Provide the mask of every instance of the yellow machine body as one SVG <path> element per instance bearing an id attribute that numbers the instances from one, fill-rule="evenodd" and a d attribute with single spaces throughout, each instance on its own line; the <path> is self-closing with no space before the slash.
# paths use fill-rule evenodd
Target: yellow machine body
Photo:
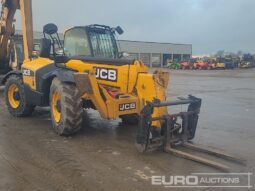
<path id="1" fill-rule="evenodd" d="M 52 127 L 58 135 L 70 135 L 79 131 L 83 126 L 84 109 L 96 109 L 104 119 L 114 119 L 121 118 L 123 124 L 137 124 L 136 146 L 139 152 L 145 152 L 155 147 L 164 146 L 164 151 L 169 151 L 172 145 L 186 142 L 194 139 L 202 100 L 191 95 L 187 98 L 178 98 L 178 100 L 166 100 L 166 91 L 169 79 L 169 73 L 162 71 L 149 72 L 149 68 L 141 61 L 137 59 L 133 60 L 126 59 L 124 52 L 120 52 L 115 36 L 117 32 L 120 36 L 124 32 L 120 26 L 112 27 L 101 25 L 76 26 L 66 31 L 64 37 L 64 44 L 60 39 L 58 33 L 58 27 L 52 23 L 46 24 L 43 28 L 43 35 L 39 51 L 35 51 L 33 40 L 32 0 L 2 0 L 2 12 L 0 18 L 0 73 L 6 74 L 1 82 L 5 87 L 6 106 L 10 114 L 16 117 L 24 117 L 32 115 L 36 106 L 50 106 Z M 17 9 L 20 9 L 22 20 L 22 31 L 24 62 L 18 65 L 8 65 L 12 61 L 11 57 L 13 50 L 8 50 L 8 42 L 13 40 L 14 31 L 14 16 Z M 167 107 L 188 104 L 188 111 L 169 115 Z"/>
<path id="2" fill-rule="evenodd" d="M 76 79 L 72 82 L 79 88 L 80 96 L 84 101 L 91 101 L 94 109 L 98 110 L 102 117 L 108 119 L 115 119 L 124 115 L 135 114 L 139 115 L 144 106 L 148 103 L 157 100 L 162 101 L 166 101 L 165 92 L 168 81 L 168 75 L 162 73 L 149 74 L 149 69 L 140 60 L 134 60 L 133 63 L 122 63 L 121 65 L 115 64 L 113 59 L 110 65 L 105 59 L 103 64 L 96 61 L 86 61 L 72 58 L 61 64 L 66 68 L 62 71 L 65 73 L 65 69 L 75 71 L 68 77 Z M 54 78 L 62 75 L 61 72 L 54 72 L 59 70 L 53 57 L 34 56 L 33 31 L 32 0 L 4 0 L 2 3 L 2 13 L 0 19 L 0 25 L 1 29 L 0 34 L 0 61 L 8 62 L 9 53 L 8 52 L 8 43 L 15 31 L 13 23 L 16 10 L 20 9 L 22 21 L 22 32 L 24 60 L 21 73 L 23 82 L 26 89 L 26 96 L 31 105 L 49 105 L 49 94 L 51 83 Z M 156 108 L 152 116 L 156 117 L 167 113 L 166 109 L 162 108 Z M 97 30 L 113 31 L 109 27 L 95 26 Z M 6 80 L 10 76 L 19 73 L 14 71 L 6 75 Z M 16 89 L 11 87 L 10 95 L 14 95 Z M 110 46 L 117 47 L 115 39 Z M 156 126 L 160 127 L 159 122 L 154 122 Z M 15 69 L 11 66 L 7 66 L 7 69 Z M 66 81 L 64 74 L 61 81 Z"/>
<path id="3" fill-rule="evenodd" d="M 90 62 L 87 63 L 80 60 L 71 60 L 64 64 L 67 67 L 76 71 L 74 74 L 77 86 L 80 92 L 82 99 L 87 101 L 90 100 L 103 118 L 108 119 L 115 119 L 124 115 L 135 114 L 139 114 L 147 102 L 152 102 L 156 99 L 163 101 L 167 100 L 165 93 L 167 86 L 169 77 L 167 72 L 155 72 L 154 74 L 150 74 L 147 66 L 137 59 L 132 65 L 124 65 L 120 66 L 94 63 Z M 32 60 L 26 60 L 22 66 L 23 78 L 23 82 L 33 91 L 38 91 L 37 87 L 39 82 L 36 80 L 38 72 L 43 70 L 48 67 L 54 67 L 54 61 L 47 58 L 36 58 Z M 112 81 L 100 79 L 97 76 L 97 69 L 111 70 L 115 71 L 117 76 L 116 81 Z M 154 112 L 153 117 L 161 116 L 167 114 L 166 108 L 157 108 Z M 153 122 L 154 126 L 161 127 L 160 122 Z M 108 92 L 112 92 L 119 95 L 118 97 L 114 97 Z M 83 81 L 89 81 L 86 83 Z M 84 87 L 85 85 L 90 87 Z M 91 91 L 87 91 L 88 88 Z"/>

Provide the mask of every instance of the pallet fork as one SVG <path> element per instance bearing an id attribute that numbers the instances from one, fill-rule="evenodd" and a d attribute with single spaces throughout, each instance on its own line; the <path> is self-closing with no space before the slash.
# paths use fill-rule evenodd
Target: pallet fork
<path id="1" fill-rule="evenodd" d="M 226 172 L 230 170 L 230 167 L 215 161 L 198 156 L 185 151 L 179 149 L 185 148 L 190 150 L 208 154 L 216 157 L 234 162 L 241 164 L 245 164 L 243 160 L 216 150 L 204 148 L 201 146 L 196 145 L 191 142 L 195 135 L 197 125 L 201 106 L 202 100 L 196 97 L 190 95 L 188 98 L 178 98 L 178 100 L 162 102 L 157 101 L 157 100 L 152 103 L 147 103 L 147 106 L 145 106 L 141 113 L 136 142 L 137 149 L 141 152 L 146 152 L 158 149 L 163 147 L 163 151 L 170 154 L 183 158 L 207 165 Z M 175 114 L 167 115 L 155 118 L 151 117 L 153 112 L 154 107 L 155 108 L 173 106 L 178 105 L 188 105 L 188 111 Z M 152 139 L 152 131 L 153 127 L 151 125 L 153 121 L 160 121 L 163 127 L 161 128 L 160 137 Z"/>

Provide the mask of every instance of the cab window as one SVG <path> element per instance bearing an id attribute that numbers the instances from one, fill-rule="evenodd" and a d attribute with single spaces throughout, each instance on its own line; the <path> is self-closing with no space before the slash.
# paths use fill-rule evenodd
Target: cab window
<path id="1" fill-rule="evenodd" d="M 70 30 L 65 33 L 64 50 L 65 55 L 69 57 L 76 56 L 91 56 L 91 53 L 88 38 L 85 29 L 81 28 L 75 28 Z"/>
<path id="2" fill-rule="evenodd" d="M 90 30 L 88 33 L 90 38 L 93 52 L 93 54 L 95 57 L 104 58 L 116 58 L 117 56 L 117 50 L 113 35 L 112 35 L 110 31 L 105 30 L 93 29 L 95 30 Z"/>

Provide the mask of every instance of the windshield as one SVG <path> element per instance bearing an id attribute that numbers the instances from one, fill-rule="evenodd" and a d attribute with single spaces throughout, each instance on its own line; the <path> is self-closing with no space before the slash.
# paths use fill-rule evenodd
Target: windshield
<path id="1" fill-rule="evenodd" d="M 91 56 L 91 52 L 90 50 L 89 43 L 86 32 L 84 29 L 80 28 L 75 28 L 66 32 L 65 36 L 64 49 L 65 55 L 70 57 L 75 56 Z"/>
<path id="2" fill-rule="evenodd" d="M 113 35 L 110 31 L 106 30 L 101 30 L 93 29 L 88 32 L 91 42 L 92 50 L 94 57 L 113 58 L 117 58 L 117 48 L 115 40 Z"/>
<path id="3" fill-rule="evenodd" d="M 81 27 L 77 28 L 73 28 L 66 32 L 65 36 L 64 49 L 65 55 L 69 57 L 78 56 L 89 56 L 101 58 L 118 58 L 118 50 L 116 42 L 114 36 L 109 30 L 94 28 L 90 28 L 89 27 L 87 31 L 83 28 Z"/>

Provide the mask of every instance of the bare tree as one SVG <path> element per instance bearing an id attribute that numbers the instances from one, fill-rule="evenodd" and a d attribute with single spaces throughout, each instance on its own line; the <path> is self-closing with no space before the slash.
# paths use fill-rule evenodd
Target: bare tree
<path id="1" fill-rule="evenodd" d="M 243 53 L 240 49 L 237 53 L 237 56 L 241 57 L 243 54 Z"/>
<path id="2" fill-rule="evenodd" d="M 224 50 L 221 50 L 217 51 L 217 52 L 215 56 L 218 57 L 224 57 L 225 50 L 224 52 Z"/>

